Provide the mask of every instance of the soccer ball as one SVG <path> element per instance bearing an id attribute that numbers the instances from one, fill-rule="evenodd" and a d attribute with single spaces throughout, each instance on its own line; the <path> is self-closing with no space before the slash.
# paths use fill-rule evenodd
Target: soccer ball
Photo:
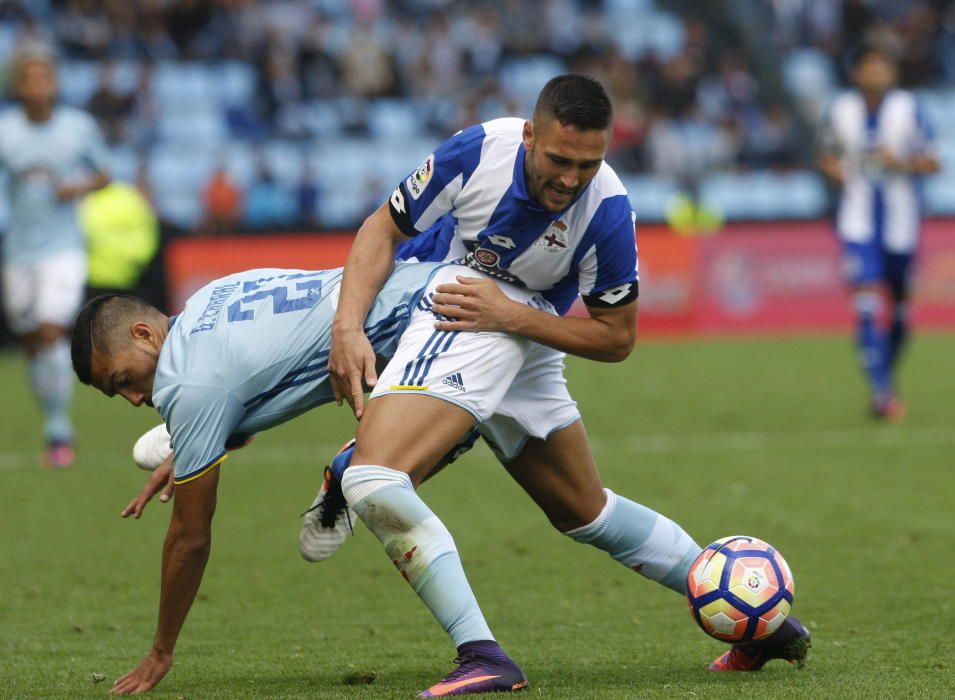
<path id="1" fill-rule="evenodd" d="M 719 539 L 705 548 L 691 565 L 687 578 L 686 593 L 691 614 L 704 631 L 715 638 L 732 643 L 764 639 L 777 630 L 789 614 L 793 600 L 794 582 L 790 568 L 780 553 L 769 544 L 756 538 L 745 536 L 732 536 Z"/>

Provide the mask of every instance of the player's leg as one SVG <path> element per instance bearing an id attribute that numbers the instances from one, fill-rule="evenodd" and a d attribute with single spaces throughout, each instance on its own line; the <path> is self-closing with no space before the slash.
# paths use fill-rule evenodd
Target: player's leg
<path id="1" fill-rule="evenodd" d="M 602 549 L 624 565 L 679 592 L 684 592 L 686 572 L 701 548 L 675 523 L 650 509 L 603 488 L 580 414 L 566 387 L 563 353 L 535 344 L 529 350 L 524 364 L 499 405 L 495 415 L 479 427 L 482 435 L 512 476 L 541 508 L 555 528 L 576 540 Z"/>
<path id="2" fill-rule="evenodd" d="M 681 594 L 685 593 L 685 582 L 689 568 L 701 549 L 680 526 L 662 514 L 602 487 L 583 423 L 578 420 L 569 426 L 551 433 L 546 439 L 529 439 L 517 457 L 505 465 L 508 471 L 542 510 L 557 529 L 576 541 L 597 547 L 628 568 Z"/>
<path id="3" fill-rule="evenodd" d="M 846 275 L 851 289 L 851 297 L 856 320 L 855 342 L 860 365 L 869 386 L 872 410 L 877 415 L 881 415 L 892 399 L 888 359 L 888 339 L 881 321 L 885 312 L 881 283 L 883 278 L 884 262 L 880 243 L 876 241 L 867 244 L 844 243 Z"/>
<path id="4" fill-rule="evenodd" d="M 890 371 L 894 370 L 909 336 L 909 323 L 908 304 L 913 257 L 911 254 L 886 254 L 886 281 L 890 294 L 892 305 L 890 316 L 888 338 L 887 361 Z"/>
<path id="5" fill-rule="evenodd" d="M 73 462 L 73 429 L 70 412 L 74 383 L 70 353 L 69 336 L 71 326 L 83 301 L 86 278 L 86 256 L 80 251 L 66 251 L 40 262 L 36 302 L 36 314 L 38 322 L 39 347 L 33 362 L 38 366 L 37 377 L 34 383 L 43 406 L 46 419 L 47 460 L 55 466 L 64 466 Z"/>
<path id="6" fill-rule="evenodd" d="M 545 513 L 556 528 L 578 541 L 596 546 L 630 568 L 680 593 L 684 592 L 687 572 L 701 549 L 677 524 L 652 510 L 602 488 L 587 436 L 562 376 L 562 362 L 546 356 L 553 352 L 543 348 L 533 354 L 499 406 L 497 415 L 480 426 L 482 434 L 511 474 Z M 809 634 L 796 619 L 791 618 L 766 641 L 755 645 L 737 645 L 728 661 L 722 657 L 710 666 L 716 670 L 756 670 L 771 659 L 779 658 L 802 664 L 809 646 Z"/>
<path id="7" fill-rule="evenodd" d="M 17 334 L 26 354 L 31 388 L 44 414 L 45 464 L 52 467 L 68 466 L 73 460 L 73 430 L 69 415 L 73 386 L 73 379 L 68 338 L 69 328 L 82 300 L 85 265 L 80 254 L 62 254 L 36 264 L 26 265 L 6 265 L 4 272 L 4 301 L 11 330 Z"/>
<path id="8" fill-rule="evenodd" d="M 73 428 L 70 416 L 70 408 L 73 391 L 73 380 L 67 329 L 53 324 L 42 324 L 35 334 L 34 346 L 35 351 L 29 360 L 29 371 L 32 388 L 44 414 L 44 436 L 46 443 L 44 461 L 48 467 L 67 467 L 74 461 L 73 438 Z"/>
<path id="9" fill-rule="evenodd" d="M 422 697 L 436 697 L 452 693 L 517 690 L 527 686 L 525 676 L 497 644 L 472 592 L 451 534 L 440 520 L 417 495 L 415 488 L 433 467 L 475 423 L 473 414 L 459 406 L 428 395 L 383 395 L 369 401 L 358 430 L 357 443 L 351 466 L 343 473 L 342 490 L 349 505 L 382 543 L 388 556 L 457 646 L 459 668 L 423 693 Z"/>
<path id="10" fill-rule="evenodd" d="M 454 542 L 446 527 L 415 492 L 415 487 L 477 422 L 491 416 L 521 365 L 528 342 L 499 333 L 455 333 L 434 331 L 435 317 L 425 296 L 419 303 L 391 361 L 381 374 L 358 427 L 357 444 L 351 466 L 343 473 L 342 490 L 349 505 L 383 544 L 388 556 L 457 645 L 459 669 L 425 692 L 426 696 L 519 689 L 527 686 L 522 672 L 497 645 L 469 586 Z M 458 268 L 443 268 L 431 281 L 431 288 L 454 276 Z"/>
<path id="11" fill-rule="evenodd" d="M 299 550 L 302 557 L 308 562 L 320 562 L 328 559 L 339 549 L 353 532 L 357 517 L 348 506 L 341 488 L 341 480 L 345 470 L 351 464 L 356 442 L 354 438 L 345 443 L 324 470 L 322 483 L 314 500 L 305 513 L 299 535 Z M 472 429 L 422 480 L 428 480 L 473 447 L 480 434 Z"/>

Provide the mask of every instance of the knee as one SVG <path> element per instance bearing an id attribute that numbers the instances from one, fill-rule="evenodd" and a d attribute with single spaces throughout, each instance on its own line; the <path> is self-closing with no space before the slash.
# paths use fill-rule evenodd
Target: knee
<path id="1" fill-rule="evenodd" d="M 43 324 L 37 330 L 36 334 L 37 352 L 54 344 L 62 338 L 65 334 L 65 330 L 58 326 L 47 324 Z"/>
<path id="2" fill-rule="evenodd" d="M 578 499 L 568 504 L 563 503 L 545 508 L 545 514 L 553 527 L 563 534 L 586 526 L 594 522 L 599 517 L 607 502 L 607 497 L 604 491 L 600 490 L 591 497 Z"/>

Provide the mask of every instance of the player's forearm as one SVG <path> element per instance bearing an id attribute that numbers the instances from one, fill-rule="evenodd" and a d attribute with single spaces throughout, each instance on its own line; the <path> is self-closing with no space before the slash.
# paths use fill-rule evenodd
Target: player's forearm
<path id="1" fill-rule="evenodd" d="M 172 654 L 177 639 L 200 585 L 211 546 L 211 532 L 188 533 L 175 524 L 175 519 L 167 535 L 163 553 L 161 590 L 158 625 L 153 648 L 157 653 Z"/>
<path id="2" fill-rule="evenodd" d="M 353 330 L 362 328 L 366 316 L 374 300 L 394 266 L 394 254 L 398 244 L 391 232 L 392 224 L 388 210 L 384 208 L 378 210 L 366 219 L 358 231 L 345 265 L 339 300 L 334 323 L 334 330 Z"/>
<path id="3" fill-rule="evenodd" d="M 69 184 L 64 193 L 67 199 L 78 199 L 93 191 L 100 189 L 109 184 L 110 180 L 109 175 L 103 172 L 98 172 L 86 178 Z"/>
<path id="4" fill-rule="evenodd" d="M 939 161 L 936 157 L 929 155 L 916 155 L 909 160 L 906 168 L 909 173 L 915 175 L 926 175 L 933 174 L 939 171 L 940 167 Z"/>
<path id="5" fill-rule="evenodd" d="M 830 153 L 820 155 L 818 162 L 819 168 L 823 175 L 837 184 L 841 184 L 844 180 L 844 175 L 841 163 L 839 158 Z"/>
<path id="6" fill-rule="evenodd" d="M 620 362 L 628 357 L 634 346 L 636 334 L 635 318 L 628 326 L 609 323 L 601 319 L 564 316 L 556 316 L 515 302 L 515 313 L 504 325 L 506 332 L 527 338 L 569 354 L 601 362 Z"/>

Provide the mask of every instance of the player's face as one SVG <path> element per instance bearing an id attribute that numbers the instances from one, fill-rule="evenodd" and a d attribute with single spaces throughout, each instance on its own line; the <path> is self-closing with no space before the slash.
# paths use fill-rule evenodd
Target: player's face
<path id="1" fill-rule="evenodd" d="M 92 384 L 109 397 L 120 395 L 135 407 L 143 405 L 153 406 L 152 399 L 153 384 L 161 346 L 161 340 L 157 341 L 157 336 L 146 323 L 138 323 L 133 326 L 133 337 L 111 353 L 101 352 L 94 349 L 91 361 Z"/>
<path id="2" fill-rule="evenodd" d="M 56 74 L 52 65 L 41 61 L 33 61 L 22 68 L 18 84 L 18 90 L 21 100 L 28 106 L 41 106 L 50 104 L 54 101 L 57 90 Z"/>
<path id="3" fill-rule="evenodd" d="M 560 212 L 570 206 L 578 195 L 595 176 L 602 163 L 609 145 L 609 130 L 580 130 L 572 126 L 562 125 L 557 119 L 547 118 L 532 123 L 526 121 L 523 136 L 526 152 L 525 165 L 525 176 L 528 192 L 533 199 L 547 211 Z"/>
<path id="4" fill-rule="evenodd" d="M 880 95 L 886 92 L 896 82 L 897 72 L 895 66 L 889 58 L 878 53 L 869 53 L 862 58 L 854 69 L 853 78 L 862 92 Z"/>

